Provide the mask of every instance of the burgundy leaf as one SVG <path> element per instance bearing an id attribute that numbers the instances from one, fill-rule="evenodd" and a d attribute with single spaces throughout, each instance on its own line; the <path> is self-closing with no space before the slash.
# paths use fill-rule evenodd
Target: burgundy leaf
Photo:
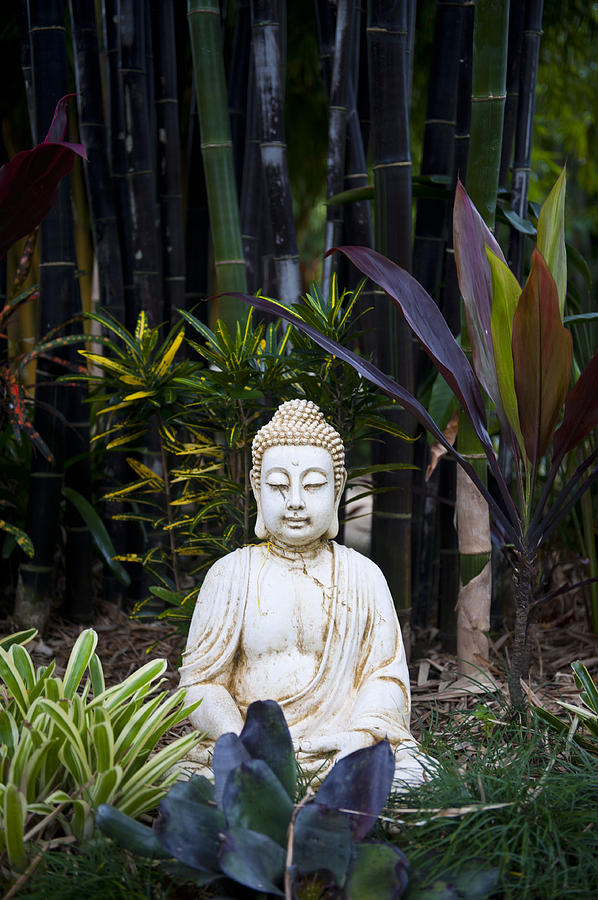
<path id="1" fill-rule="evenodd" d="M 485 449 L 494 455 L 487 429 L 485 412 L 478 383 L 466 357 L 453 336 L 437 305 L 425 290 L 409 273 L 381 254 L 366 247 L 345 247 L 332 248 L 343 252 L 361 272 L 382 288 L 400 309 L 406 321 L 453 391 L 471 420 L 475 431 Z"/>
<path id="2" fill-rule="evenodd" d="M 562 424 L 556 432 L 554 438 L 554 457 L 559 459 L 577 446 L 590 431 L 598 425 L 598 349 L 568 394 L 565 403 L 565 409 Z"/>
<path id="3" fill-rule="evenodd" d="M 544 455 L 556 425 L 566 394 L 571 373 L 572 347 L 571 333 L 561 324 L 557 287 L 545 261 L 537 248 L 532 253 L 531 270 L 514 315 L 512 341 L 515 385 L 522 433 L 528 458 L 534 465 Z"/>
<path id="4" fill-rule="evenodd" d="M 66 128 L 66 103 L 68 96 L 58 102 L 53 121 L 45 141 L 30 150 L 20 151 L 10 161 L 0 168 L 0 259 L 15 241 L 34 230 L 53 205 L 57 197 L 61 179 L 71 171 L 77 155 L 87 159 L 84 147 L 79 144 L 70 144 L 61 140 Z"/>
<path id="5" fill-rule="evenodd" d="M 481 383 L 501 415 L 502 405 L 497 380 L 491 331 L 492 277 L 486 251 L 486 246 L 506 265 L 501 249 L 467 194 L 462 184 L 458 179 L 455 196 L 453 220 L 453 239 L 458 280 L 465 307 L 467 327 L 471 344 L 474 369 Z"/>

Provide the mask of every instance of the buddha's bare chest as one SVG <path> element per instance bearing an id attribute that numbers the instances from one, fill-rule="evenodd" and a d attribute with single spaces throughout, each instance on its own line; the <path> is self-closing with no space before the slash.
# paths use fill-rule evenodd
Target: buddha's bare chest
<path id="1" fill-rule="evenodd" d="M 250 583 L 245 612 L 241 640 L 242 649 L 246 657 L 260 657 L 287 651 L 298 651 L 302 654 L 319 655 L 323 649 L 330 621 L 332 593 L 332 566 L 330 561 L 325 565 L 314 567 L 308 572 L 297 566 L 289 567 L 268 559 Z"/>

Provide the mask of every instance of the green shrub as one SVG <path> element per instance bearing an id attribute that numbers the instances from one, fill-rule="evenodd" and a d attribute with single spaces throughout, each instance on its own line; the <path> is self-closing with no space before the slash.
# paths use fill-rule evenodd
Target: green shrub
<path id="1" fill-rule="evenodd" d="M 0 863 L 6 862 L 11 870 L 23 871 L 31 856 L 32 838 L 60 834 L 88 837 L 94 829 L 93 811 L 100 803 L 109 802 L 133 817 L 155 807 L 178 775 L 174 767 L 199 740 L 196 734 L 185 735 L 153 754 L 159 740 L 188 714 L 182 688 L 169 696 L 165 690 L 155 694 L 167 661 L 160 659 L 150 661 L 119 684 L 106 689 L 101 663 L 95 652 L 97 634 L 90 628 L 82 632 L 73 647 L 63 678 L 55 676 L 55 661 L 36 670 L 24 644 L 34 636 L 35 630 L 9 636 L 0 642 Z M 89 677 L 82 683 L 86 671 Z"/>

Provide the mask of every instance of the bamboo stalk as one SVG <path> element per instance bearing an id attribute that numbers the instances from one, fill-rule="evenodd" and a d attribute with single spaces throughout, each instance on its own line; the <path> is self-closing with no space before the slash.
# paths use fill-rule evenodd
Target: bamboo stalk
<path id="1" fill-rule="evenodd" d="M 249 83 L 250 79 L 251 33 L 250 0 L 237 0 L 235 22 L 231 55 L 228 96 L 235 176 L 239 197 L 241 192 L 246 141 Z"/>
<path id="2" fill-rule="evenodd" d="M 156 107 L 158 135 L 158 177 L 162 233 L 162 258 L 164 305 L 164 315 L 173 325 L 178 319 L 177 310 L 185 307 L 185 268 L 181 177 L 181 153 L 179 131 L 179 108 L 177 83 L 174 11 L 172 4 L 158 3 L 156 41 L 158 68 Z"/>
<path id="3" fill-rule="evenodd" d="M 260 215 L 262 191 L 263 186 L 260 147 L 257 125 L 255 79 L 252 58 L 249 73 L 247 123 L 240 210 L 243 246 L 247 278 L 248 290 L 253 293 L 261 287 L 270 295 L 269 286 L 264 286 L 261 257 L 264 255 L 260 240 Z"/>
<path id="4" fill-rule="evenodd" d="M 281 25 L 284 12 L 284 4 L 269 0 L 252 0 L 252 43 L 256 88 L 260 149 L 266 196 L 274 243 L 273 262 L 276 280 L 276 296 L 285 303 L 296 303 L 301 293 L 301 279 L 287 161 L 287 153 L 284 126 L 284 84 L 282 58 L 282 43 L 283 37 Z"/>
<path id="5" fill-rule="evenodd" d="M 234 168 L 222 47 L 219 6 L 217 0 L 205 0 L 200 4 L 195 0 L 188 0 L 188 20 L 193 60 L 194 79 L 201 134 L 201 145 L 207 192 L 216 274 L 216 292 L 246 291 L 246 280 Z M 227 296 L 218 300 L 218 315 L 231 323 L 243 315 L 241 301 Z"/>
<path id="6" fill-rule="evenodd" d="M 407 270 L 411 270 L 411 169 L 408 108 L 408 0 L 391 5 L 380 0 L 369 0 L 367 24 L 371 122 L 371 138 L 373 147 L 375 247 Z M 409 618 L 411 575 L 411 471 L 403 470 L 381 476 L 375 486 L 397 490 L 375 494 L 374 501 L 373 554 L 388 580 L 409 648 Z M 393 305 L 381 297 L 376 302 L 378 345 L 377 364 L 409 390 L 413 389 L 412 353 L 410 333 Z M 412 458 L 411 445 L 399 440 L 387 438 L 378 448 L 377 463 L 396 462 L 410 463 Z M 393 409 L 389 414 L 408 434 L 413 428 L 411 417 Z"/>
<path id="7" fill-rule="evenodd" d="M 327 172 L 327 197 L 329 198 L 341 192 L 344 186 L 348 109 L 351 90 L 350 69 L 354 56 L 355 9 L 352 0 L 339 0 L 337 7 L 335 43 L 330 85 Z M 338 204 L 327 204 L 325 248 L 338 246 L 341 241 L 343 222 L 343 207 Z M 328 296 L 337 256 L 329 256 L 324 259 L 322 280 L 324 297 Z"/>
<path id="8" fill-rule="evenodd" d="M 68 454 L 62 419 L 48 411 L 48 404 L 68 420 L 69 410 L 66 395 L 53 384 L 55 372 L 51 364 L 45 363 L 37 368 L 35 428 L 40 432 L 54 456 L 55 462 L 51 464 L 37 455 L 33 456 L 26 525 L 25 529 L 33 541 L 35 552 L 33 560 L 21 563 L 15 606 L 15 617 L 21 625 L 46 628 L 54 593 L 54 557 L 58 527 L 65 458 Z M 66 177 L 61 183 L 57 201 L 40 225 L 41 253 L 40 278 L 40 329 L 43 334 L 59 325 L 77 311 L 70 180 Z M 47 2 L 31 0 L 28 6 L 37 134 L 44 134 L 52 120 L 56 101 L 67 93 L 66 53 L 63 3 L 58 0 Z M 79 556 L 77 562 L 89 572 L 89 554 Z"/>
<path id="9" fill-rule="evenodd" d="M 494 224 L 502 139 L 503 118 L 506 87 L 506 71 L 508 28 L 508 7 L 497 0 L 478 0 L 475 13 L 472 82 L 472 105 L 467 187 L 470 196 L 488 226 L 492 228 Z M 458 604 L 457 649 L 460 671 L 477 679 L 488 660 L 488 644 L 487 633 L 490 627 L 491 586 L 490 568 L 491 546 L 488 508 L 469 479 L 457 474 L 457 522 L 460 558 L 460 586 Z M 485 484 L 487 479 L 487 464 L 478 439 L 467 416 L 460 414 L 458 444 L 460 453 L 469 460 Z"/>
<path id="10" fill-rule="evenodd" d="M 436 11 L 421 167 L 421 175 L 452 177 L 454 164 L 461 40 L 463 26 L 464 4 L 438 0 Z M 427 441 L 419 440 L 414 448 L 414 461 L 418 469 L 414 474 L 412 549 L 412 587 L 414 616 L 421 625 L 427 620 L 426 611 L 434 592 L 434 584 L 437 568 L 434 562 L 438 547 L 438 525 L 440 514 L 438 500 L 441 471 L 445 465 L 436 469 L 429 480 L 425 479 L 428 450 Z M 441 306 L 447 245 L 452 245 L 450 222 L 451 204 L 445 199 L 421 197 L 417 203 L 413 260 L 413 274 Z M 422 350 L 415 347 L 415 384 L 421 384 L 430 363 Z M 446 588 L 456 580 L 446 577 L 440 582 L 441 594 L 439 601 L 442 607 L 454 608 L 456 599 Z"/>
<path id="11" fill-rule="evenodd" d="M 506 191 L 509 187 L 509 174 L 512 161 L 519 99 L 520 70 L 526 0 L 518 0 L 510 5 L 507 67 L 506 78 L 506 95 L 504 115 L 503 136 L 499 177 L 499 185 L 501 189 Z"/>
<path id="12" fill-rule="evenodd" d="M 147 55 L 150 50 L 147 46 L 146 16 L 148 12 L 144 0 L 120 0 L 120 72 L 124 117 L 125 150 L 131 242 L 135 321 L 140 310 L 146 311 L 151 324 L 156 325 L 163 320 L 164 312 L 160 267 L 160 251 L 158 241 L 156 184 L 153 146 L 155 131 L 151 127 L 152 109 L 152 80 L 146 71 Z"/>
<path id="13" fill-rule="evenodd" d="M 194 86 L 191 93 L 187 157 L 186 180 L 185 256 L 186 279 L 185 284 L 185 308 L 189 310 L 194 309 L 197 316 L 207 324 L 208 320 L 208 304 L 198 302 L 209 296 L 209 261 L 210 233 L 209 214 L 205 176 L 201 152 L 201 141 Z"/>
<path id="14" fill-rule="evenodd" d="M 120 42 L 120 23 L 119 0 L 103 0 L 103 17 L 104 41 L 106 49 L 109 121 L 109 159 L 114 188 L 114 196 L 120 247 L 123 284 L 124 314 L 124 323 L 129 330 L 134 330 L 136 321 L 135 289 L 133 275 L 133 251 L 128 194 L 123 98 L 120 82 L 121 57 Z"/>
<path id="15" fill-rule="evenodd" d="M 100 305 L 107 310 L 120 321 L 124 321 L 124 292 L 121 253 L 112 181 L 108 153 L 108 142 L 106 126 L 104 119 L 99 60 L 99 45 L 93 0 L 70 1 L 70 7 L 74 46 L 74 60 L 78 97 L 79 126 L 82 142 L 86 149 L 88 160 L 85 172 L 91 215 L 94 247 L 98 268 L 100 291 Z"/>
<path id="16" fill-rule="evenodd" d="M 523 218 L 527 218 L 527 206 L 532 147 L 534 112 L 543 9 L 543 0 L 529 0 L 526 4 L 524 29 L 523 34 L 516 133 L 512 175 L 512 209 Z M 509 246 L 509 259 L 512 270 L 519 281 L 523 282 L 525 237 L 522 232 L 512 229 Z"/>

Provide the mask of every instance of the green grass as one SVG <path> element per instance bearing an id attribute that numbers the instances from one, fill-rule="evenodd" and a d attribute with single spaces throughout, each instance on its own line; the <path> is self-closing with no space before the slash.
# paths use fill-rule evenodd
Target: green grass
<path id="1" fill-rule="evenodd" d="M 498 869 L 498 888 L 488 896 L 523 899 L 528 898 L 594 897 L 598 880 L 598 759 L 577 747 L 573 749 L 534 720 L 526 725 L 509 718 L 506 709 L 499 717 L 481 705 L 471 712 L 452 714 L 436 735 L 429 735 L 426 750 L 440 762 L 440 775 L 427 785 L 394 798 L 389 815 L 401 821 L 400 829 L 386 825 L 386 834 L 406 853 L 414 870 L 426 869 L 426 883 L 451 870 L 458 872 L 465 868 Z"/>

